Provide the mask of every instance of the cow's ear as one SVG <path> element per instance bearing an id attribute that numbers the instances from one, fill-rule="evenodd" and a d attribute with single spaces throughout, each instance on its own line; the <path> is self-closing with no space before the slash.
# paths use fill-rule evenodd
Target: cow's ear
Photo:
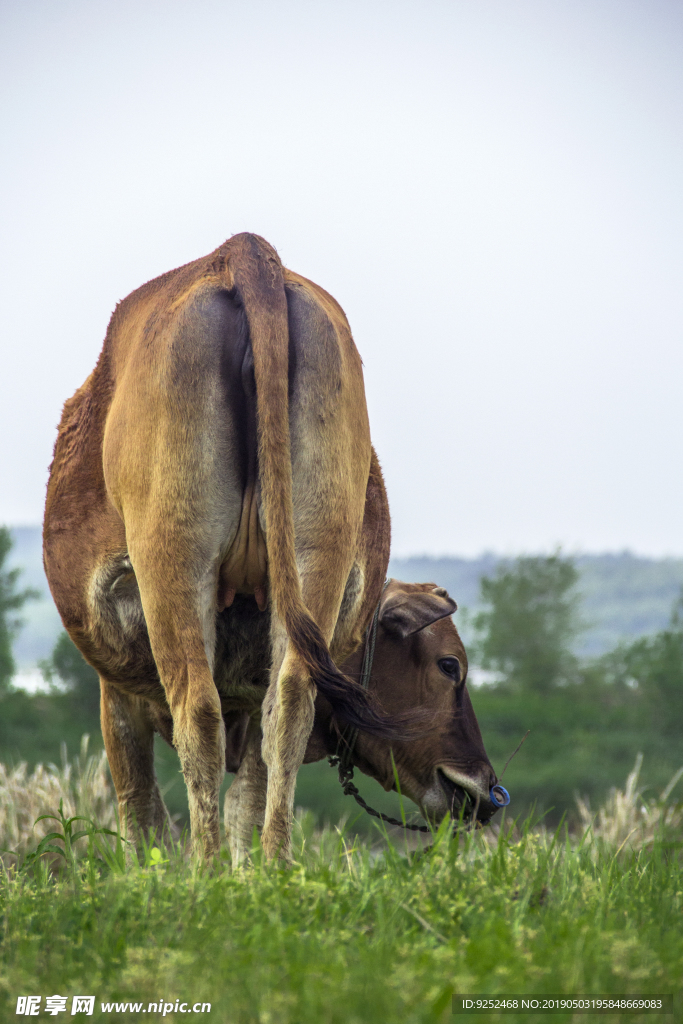
<path id="1" fill-rule="evenodd" d="M 452 614 L 457 609 L 457 605 L 444 588 L 435 588 L 426 592 L 420 591 L 396 590 L 386 596 L 381 608 L 379 620 L 383 627 L 390 632 L 405 638 L 417 632 L 436 621 Z"/>

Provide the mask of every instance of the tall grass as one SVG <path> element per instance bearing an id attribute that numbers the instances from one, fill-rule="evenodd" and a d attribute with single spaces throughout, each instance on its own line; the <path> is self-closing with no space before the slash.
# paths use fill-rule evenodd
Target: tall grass
<path id="1" fill-rule="evenodd" d="M 55 814 L 61 803 L 66 817 L 77 815 L 97 821 L 98 825 L 114 830 L 117 826 L 116 802 L 109 776 L 106 755 L 103 751 L 93 755 L 88 754 L 89 736 L 83 735 L 79 757 L 73 762 L 67 761 L 66 746 L 62 745 L 62 766 L 39 764 L 30 772 L 25 761 L 11 768 L 0 763 L 0 854 L 6 864 L 21 863 L 55 825 L 51 820 L 36 821 L 42 816 Z M 81 844 L 82 853 L 88 846 Z"/>
<path id="2" fill-rule="evenodd" d="M 0 892 L 0 1020 L 15 1019 L 16 997 L 27 994 L 96 995 L 100 1019 L 150 1021 L 154 1013 L 118 1010 L 102 1017 L 99 1004 L 187 1000 L 212 1003 L 210 1019 L 226 1024 L 354 1024 L 449 1021 L 453 993 L 676 993 L 683 977 L 683 883 L 680 820 L 663 841 L 656 829 L 622 842 L 622 826 L 608 829 L 609 807 L 579 836 L 536 828 L 531 821 L 453 837 L 444 824 L 429 850 L 410 854 L 401 841 L 369 845 L 330 829 L 316 833 L 309 815 L 296 825 L 296 861 L 290 869 L 264 862 L 256 846 L 251 867 L 232 873 L 227 855 L 204 868 L 188 860 L 183 846 L 151 847 L 139 862 L 96 853 L 92 843 L 62 871 L 6 865 Z M 73 809 L 96 808 L 104 784 L 101 767 L 84 753 L 77 767 L 46 770 L 45 799 L 71 799 Z M 612 803 L 621 816 L 627 795 L 638 816 L 637 776 Z M 14 800 L 28 799 L 31 777 L 14 772 Z M 21 843 L 31 845 L 17 810 L 4 817 Z M 33 811 L 44 810 L 34 793 Z"/>
<path id="3" fill-rule="evenodd" d="M 613 846 L 623 846 L 627 844 L 634 849 L 651 848 L 657 839 L 680 840 L 683 835 L 683 801 L 671 801 L 672 792 L 683 775 L 683 767 L 676 772 L 658 798 L 645 797 L 643 789 L 638 787 L 638 783 L 644 755 L 638 753 L 634 768 L 627 778 L 624 790 L 613 787 L 606 801 L 596 814 L 592 814 L 588 799 L 576 798 L 583 831 Z"/>

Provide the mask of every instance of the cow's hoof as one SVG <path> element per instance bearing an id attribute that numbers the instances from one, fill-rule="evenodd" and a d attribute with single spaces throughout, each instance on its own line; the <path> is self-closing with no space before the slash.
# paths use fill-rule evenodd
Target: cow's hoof
<path id="1" fill-rule="evenodd" d="M 283 864 L 287 866 L 291 865 L 292 860 L 291 837 L 285 833 L 284 834 L 278 830 L 268 830 L 264 829 L 261 839 L 261 843 L 265 856 L 268 861 L 278 860 Z"/>

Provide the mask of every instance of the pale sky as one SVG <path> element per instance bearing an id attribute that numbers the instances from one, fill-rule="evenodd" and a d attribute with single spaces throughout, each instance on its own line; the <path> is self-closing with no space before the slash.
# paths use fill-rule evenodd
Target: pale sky
<path id="1" fill-rule="evenodd" d="M 209 252 L 237 230 L 265 235 L 289 266 L 330 290 L 344 307 L 364 361 L 373 438 L 384 466 L 393 514 L 395 555 L 539 551 L 561 544 L 566 551 L 632 550 L 641 554 L 683 554 L 682 381 L 683 357 L 683 5 L 677 0 L 420 0 L 177 2 L 173 0 L 17 0 L 0 4 L 2 270 L 0 445 L 0 521 L 12 525 L 40 522 L 48 464 L 62 405 L 94 367 L 113 305 L 145 280 Z"/>

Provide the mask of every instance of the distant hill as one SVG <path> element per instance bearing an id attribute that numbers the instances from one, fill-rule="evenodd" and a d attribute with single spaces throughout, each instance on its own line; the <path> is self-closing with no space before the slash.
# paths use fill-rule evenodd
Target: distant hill
<path id="1" fill-rule="evenodd" d="M 683 559 L 648 559 L 625 552 L 620 554 L 582 555 L 575 558 L 580 574 L 581 615 L 586 628 L 577 645 L 577 653 L 586 656 L 598 655 L 614 647 L 620 640 L 628 640 L 663 629 L 669 621 L 673 604 L 683 589 Z M 491 553 L 474 559 L 417 557 L 391 560 L 389 570 L 391 576 L 411 582 L 434 582 L 446 588 L 462 610 L 477 611 L 480 578 L 493 573 L 500 559 Z M 463 638 L 467 639 L 467 623 L 462 628 Z"/>
<path id="2" fill-rule="evenodd" d="M 628 640 L 664 628 L 668 622 L 673 604 L 683 587 L 683 559 L 647 559 L 626 552 L 619 554 L 583 555 L 575 559 L 580 572 L 581 608 L 586 630 L 578 647 L 578 654 L 597 655 L 613 647 L 621 640 Z M 43 570 L 41 528 L 36 526 L 11 528 L 14 546 L 10 554 L 9 565 L 23 568 L 21 585 L 34 587 L 40 591 L 42 599 L 28 603 L 21 612 L 25 624 L 13 647 L 19 668 L 27 669 L 50 654 L 62 623 L 51 598 Z M 476 611 L 480 577 L 493 573 L 500 559 L 489 552 L 477 558 L 439 557 L 423 556 L 391 560 L 389 575 L 408 581 L 425 582 L 432 581 L 447 588 L 463 610 Z M 462 630 L 467 639 L 466 624 Z"/>

